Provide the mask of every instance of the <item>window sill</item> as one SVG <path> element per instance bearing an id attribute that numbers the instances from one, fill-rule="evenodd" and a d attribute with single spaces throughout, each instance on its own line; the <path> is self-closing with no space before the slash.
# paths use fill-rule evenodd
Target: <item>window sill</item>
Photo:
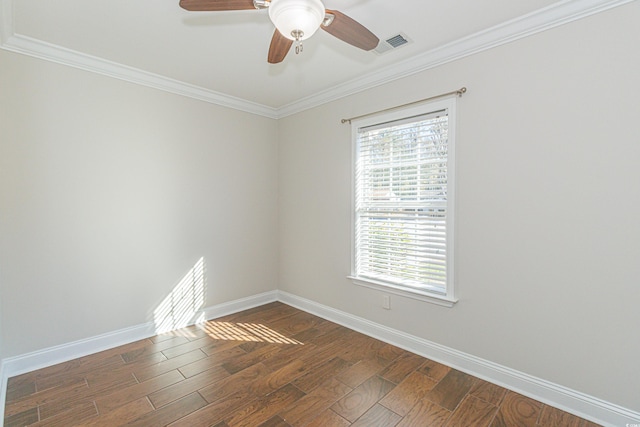
<path id="1" fill-rule="evenodd" d="M 458 300 L 444 295 L 411 289 L 396 285 L 366 278 L 351 276 L 346 276 L 356 285 L 361 286 L 393 294 L 426 302 L 446 307 L 453 307 Z"/>

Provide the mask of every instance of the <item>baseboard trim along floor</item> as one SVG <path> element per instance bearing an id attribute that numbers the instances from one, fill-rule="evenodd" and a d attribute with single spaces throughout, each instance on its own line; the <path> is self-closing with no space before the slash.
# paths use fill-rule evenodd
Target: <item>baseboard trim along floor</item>
<path id="1" fill-rule="evenodd" d="M 640 413 L 622 407 L 568 388 L 456 350 L 367 320 L 283 291 L 271 291 L 202 309 L 194 318 L 209 320 L 276 301 L 281 302 L 383 341 L 467 373 L 578 416 L 606 426 L 617 427 L 640 422 Z M 46 367 L 153 336 L 158 334 L 152 321 L 144 324 L 49 348 L 14 357 L 7 358 L 0 361 L 1 380 L 0 399 L 0 420 L 4 420 L 5 395 L 8 378 L 27 372 Z"/>

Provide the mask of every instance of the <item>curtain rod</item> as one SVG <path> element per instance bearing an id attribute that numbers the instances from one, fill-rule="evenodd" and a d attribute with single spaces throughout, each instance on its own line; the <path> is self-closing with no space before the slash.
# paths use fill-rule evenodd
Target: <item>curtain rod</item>
<path id="1" fill-rule="evenodd" d="M 436 99 L 453 95 L 460 97 L 467 91 L 466 87 L 463 87 L 457 90 L 423 99 L 393 107 L 362 115 L 340 120 L 342 124 L 346 123 L 350 123 L 354 120 L 367 117 L 379 113 L 386 112 L 413 105 Z"/>

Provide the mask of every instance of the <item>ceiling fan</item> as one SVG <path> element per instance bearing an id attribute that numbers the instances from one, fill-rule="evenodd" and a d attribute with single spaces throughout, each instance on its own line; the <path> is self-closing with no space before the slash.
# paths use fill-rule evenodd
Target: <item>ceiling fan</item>
<path id="1" fill-rule="evenodd" d="M 356 21 L 339 11 L 326 9 L 321 0 L 180 0 L 180 6 L 184 9 L 190 11 L 221 11 L 263 9 L 268 8 L 269 16 L 276 28 L 271 41 L 268 56 L 268 62 L 274 64 L 282 62 L 291 48 L 292 44 L 296 42 L 296 54 L 302 50 L 302 41 L 310 37 L 320 28 L 341 40 L 356 47 L 368 51 L 373 49 L 379 44 L 379 39 L 372 32 Z"/>

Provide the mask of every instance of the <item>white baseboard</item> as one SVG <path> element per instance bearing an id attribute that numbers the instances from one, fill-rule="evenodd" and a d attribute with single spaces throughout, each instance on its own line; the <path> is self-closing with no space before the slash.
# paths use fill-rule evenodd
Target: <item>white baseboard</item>
<path id="1" fill-rule="evenodd" d="M 0 398 L 0 426 L 3 426 L 7 384 L 8 378 L 28 372 L 71 360 L 111 348 L 148 338 L 157 334 L 154 322 L 143 324 L 48 348 L 13 357 L 6 358 L 0 361 L 0 377 L 1 381 Z M 194 318 L 212 319 L 245 310 L 272 302 L 277 301 L 277 291 L 271 291 L 205 308 L 195 315 Z"/>
<path id="2" fill-rule="evenodd" d="M 452 367 L 586 419 L 608 427 L 616 427 L 640 423 L 640 413 L 622 407 L 551 382 L 512 369 L 367 320 L 283 291 L 272 291 L 206 308 L 201 311 L 201 318 L 212 319 L 231 314 L 275 301 L 279 301 L 375 338 Z M 154 324 L 152 322 L 41 350 L 18 356 L 0 360 L 0 425 L 3 425 L 7 380 L 11 377 L 128 343 L 147 338 L 156 334 Z"/>
<path id="3" fill-rule="evenodd" d="M 367 320 L 282 291 L 278 291 L 278 300 L 284 303 L 396 346 L 467 373 L 565 411 L 607 427 L 620 427 L 640 423 L 640 413 L 622 407 L 568 388 L 459 351 Z"/>
<path id="4" fill-rule="evenodd" d="M 235 313 L 262 305 L 277 301 L 277 291 L 271 291 L 240 299 L 206 308 L 203 310 L 205 319 L 209 320 Z"/>

